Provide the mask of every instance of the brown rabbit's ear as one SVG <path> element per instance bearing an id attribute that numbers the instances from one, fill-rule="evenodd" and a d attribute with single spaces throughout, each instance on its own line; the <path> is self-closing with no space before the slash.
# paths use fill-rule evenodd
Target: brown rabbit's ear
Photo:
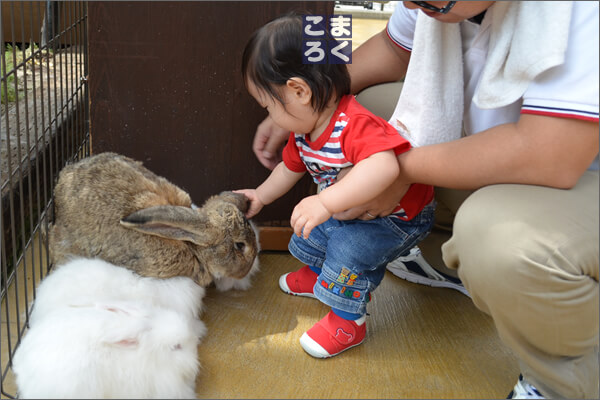
<path id="1" fill-rule="evenodd" d="M 151 207 L 137 211 L 123 218 L 120 222 L 122 226 L 143 233 L 157 236 L 169 239 L 192 242 L 201 246 L 208 246 L 221 239 L 214 236 L 214 232 L 210 227 L 210 223 L 204 214 L 186 207 L 165 205 Z"/>
<path id="2" fill-rule="evenodd" d="M 229 191 L 225 191 L 220 193 L 219 193 L 218 197 L 224 201 L 234 204 L 238 208 L 240 209 L 242 213 L 246 213 L 249 205 L 249 199 L 245 195 L 241 193 L 237 193 Z"/>

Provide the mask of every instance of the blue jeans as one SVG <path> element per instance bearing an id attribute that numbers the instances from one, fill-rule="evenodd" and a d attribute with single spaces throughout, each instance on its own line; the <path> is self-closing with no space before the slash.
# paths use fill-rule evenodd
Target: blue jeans
<path id="1" fill-rule="evenodd" d="M 332 218 L 313 229 L 308 239 L 293 235 L 289 244 L 289 252 L 300 261 L 321 270 L 314 288 L 314 294 L 322 302 L 333 308 L 350 313 L 362 315 L 366 313 L 366 306 L 370 298 L 369 294 L 377 288 L 384 276 L 387 264 L 408 251 L 427 236 L 433 225 L 435 202 L 431 201 L 419 214 L 409 221 L 404 221 L 396 217 L 384 217 L 366 221 L 358 220 L 340 221 Z"/>

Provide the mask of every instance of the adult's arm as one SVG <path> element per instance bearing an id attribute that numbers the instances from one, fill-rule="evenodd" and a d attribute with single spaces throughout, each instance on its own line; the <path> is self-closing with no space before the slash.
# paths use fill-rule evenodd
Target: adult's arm
<path id="1" fill-rule="evenodd" d="M 568 189 L 574 186 L 598 153 L 599 142 L 598 123 L 574 119 L 522 114 L 517 123 L 503 124 L 473 135 L 450 142 L 415 148 L 398 156 L 401 170 L 400 177 L 406 183 L 417 182 L 455 189 L 477 189 L 486 185 L 506 183 L 539 185 L 563 189 Z"/>
<path id="2" fill-rule="evenodd" d="M 326 221 L 333 213 L 342 211 L 359 205 L 378 195 L 388 187 L 398 175 L 398 166 L 396 157 L 392 150 L 386 150 L 372 155 L 362 160 L 349 170 L 345 178 L 326 188 L 316 195 L 307 197 L 298 203 L 294 209 L 290 221 L 296 235 L 300 236 L 301 232 L 306 239 L 314 227 Z"/>
<path id="3" fill-rule="evenodd" d="M 369 39 L 355 50 L 352 54 L 352 63 L 348 67 L 352 82 L 351 89 L 354 94 L 370 86 L 382 83 L 399 81 L 405 77 L 411 53 L 398 46 L 388 37 L 387 30 L 385 29 Z M 340 212 L 335 213 L 332 217 L 342 220 L 361 218 L 367 210 L 372 215 L 386 216 L 390 214 L 407 191 L 410 185 L 405 183 L 399 179 L 375 199 L 362 205 Z M 337 177 L 339 181 L 344 174 Z"/>
<path id="4" fill-rule="evenodd" d="M 381 83 L 397 81 L 405 77 L 410 56 L 409 52 L 396 45 L 388 36 L 385 29 L 369 39 L 355 50 L 352 54 L 352 64 L 348 65 L 349 72 L 351 77 L 351 87 L 352 93 L 357 93 L 370 86 Z"/>
<path id="5" fill-rule="evenodd" d="M 400 167 L 400 177 L 383 193 L 371 202 L 334 215 L 334 218 L 343 220 L 360 217 L 366 211 L 374 215 L 388 215 L 405 193 L 409 184 L 416 182 L 454 189 L 477 189 L 488 185 L 505 183 L 537 185 L 565 189 L 572 188 L 591 164 L 598 151 L 599 146 L 598 123 L 572 119 L 523 114 L 517 123 L 500 125 L 474 135 L 450 142 L 414 148 L 398 156 Z"/>

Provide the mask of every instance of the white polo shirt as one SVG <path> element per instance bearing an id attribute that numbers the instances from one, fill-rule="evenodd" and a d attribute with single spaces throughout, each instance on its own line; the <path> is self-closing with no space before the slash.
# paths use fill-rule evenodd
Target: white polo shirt
<path id="1" fill-rule="evenodd" d="M 482 109 L 476 106 L 472 100 L 483 70 L 487 56 L 490 31 L 490 19 L 484 17 L 481 25 L 468 21 L 460 22 L 464 62 L 463 67 L 465 88 L 464 133 L 470 135 L 504 123 L 516 122 L 522 113 L 579 119 L 598 122 L 599 118 L 599 11 L 598 2 L 584 2 L 576 1 L 573 5 L 572 17 L 564 64 L 554 67 L 537 76 L 527 89 L 522 98 L 507 106 L 495 109 Z M 394 43 L 407 51 L 411 51 L 418 9 L 412 10 L 407 8 L 399 1 L 387 25 L 388 36 Z"/>

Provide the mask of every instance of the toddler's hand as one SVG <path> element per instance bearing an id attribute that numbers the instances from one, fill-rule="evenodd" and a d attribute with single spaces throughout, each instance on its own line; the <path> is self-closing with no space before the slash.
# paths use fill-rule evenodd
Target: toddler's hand
<path id="1" fill-rule="evenodd" d="M 331 216 L 331 214 L 321 202 L 317 195 L 313 195 L 306 198 L 299 202 L 294 209 L 291 218 L 291 225 L 294 230 L 294 232 L 298 237 L 302 234 L 305 239 L 309 238 L 310 233 L 314 227 L 328 220 Z"/>
<path id="2" fill-rule="evenodd" d="M 241 193 L 245 195 L 250 201 L 250 205 L 245 215 L 245 217 L 249 219 L 258 214 L 264 205 L 261 201 L 256 194 L 256 189 L 243 189 L 241 190 L 234 190 L 233 192 L 237 193 Z"/>

